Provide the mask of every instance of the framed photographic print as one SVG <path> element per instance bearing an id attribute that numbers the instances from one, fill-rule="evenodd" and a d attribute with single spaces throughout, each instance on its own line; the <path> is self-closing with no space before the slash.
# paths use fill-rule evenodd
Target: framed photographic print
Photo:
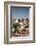
<path id="1" fill-rule="evenodd" d="M 4 27 L 4 42 L 6 43 L 10 43 L 8 44 L 12 43 L 10 44 L 17 43 L 31 43 L 35 42 L 35 3 L 31 3 L 23 2 L 15 2 L 7 1 L 9 2 L 4 2 L 4 22 L 5 20 Z"/>

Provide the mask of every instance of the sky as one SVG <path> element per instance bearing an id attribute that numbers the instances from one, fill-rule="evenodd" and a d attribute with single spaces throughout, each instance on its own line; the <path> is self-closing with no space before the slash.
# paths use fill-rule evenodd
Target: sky
<path id="1" fill-rule="evenodd" d="M 17 19 L 22 18 L 29 18 L 29 8 L 27 7 L 11 7 L 11 13 L 12 17 Z"/>

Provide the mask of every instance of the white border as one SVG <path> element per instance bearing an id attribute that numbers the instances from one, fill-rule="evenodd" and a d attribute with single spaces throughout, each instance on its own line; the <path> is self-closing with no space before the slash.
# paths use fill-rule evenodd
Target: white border
<path id="1" fill-rule="evenodd" d="M 19 4 L 12 4 L 8 5 L 8 29 L 9 35 L 8 33 L 9 39 L 9 41 L 20 41 L 24 40 L 25 41 L 29 40 L 33 40 L 33 6 L 31 5 L 26 5 L 22 4 L 24 5 L 21 4 L 17 5 Z M 26 36 L 22 38 L 23 37 L 14 37 L 10 38 L 10 6 L 18 6 L 22 7 L 20 6 L 25 7 L 31 7 L 29 11 L 29 18 L 30 22 L 29 20 L 30 29 L 29 27 L 30 32 L 29 36 Z"/>

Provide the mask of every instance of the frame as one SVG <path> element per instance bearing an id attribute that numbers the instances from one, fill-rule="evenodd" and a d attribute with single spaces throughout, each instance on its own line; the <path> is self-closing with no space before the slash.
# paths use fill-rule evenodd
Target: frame
<path id="1" fill-rule="evenodd" d="M 4 43 L 10 44 L 23 43 L 34 43 L 35 41 L 35 3 L 31 3 L 23 2 L 16 2 L 6 1 L 8 2 L 4 2 Z M 25 9 L 29 9 L 29 23 L 30 29 L 29 27 L 30 32 L 29 30 L 30 33 L 26 34 L 29 35 L 24 37 L 24 35 L 22 38 L 22 35 L 23 33 L 24 32 L 20 32 L 22 33 L 21 36 L 19 33 L 17 36 L 14 32 L 14 38 L 13 36 L 13 32 L 12 35 L 13 38 L 11 38 L 11 34 L 10 30 L 14 29 L 10 27 L 12 26 L 10 26 L 12 22 L 12 18 L 14 17 L 10 16 L 11 10 L 10 11 L 11 7 L 14 9 L 18 9 L 19 10 L 20 8 L 20 10 L 24 8 Z M 28 10 L 26 10 L 24 14 L 26 14 L 26 11 Z M 12 11 L 13 13 L 11 14 L 15 13 L 13 12 L 14 10 Z M 19 36 L 19 34 L 21 37 L 17 37 Z M 21 27 L 20 30 L 22 30 Z M 18 7 L 19 8 L 17 8 L 17 7 Z M 23 12 L 23 11 L 22 10 L 22 12 Z M 17 14 L 18 14 L 18 13 L 17 12 Z M 31 15 L 31 16 L 30 17 L 30 15 Z M 16 10 L 15 10 L 15 11 L 16 11 Z"/>

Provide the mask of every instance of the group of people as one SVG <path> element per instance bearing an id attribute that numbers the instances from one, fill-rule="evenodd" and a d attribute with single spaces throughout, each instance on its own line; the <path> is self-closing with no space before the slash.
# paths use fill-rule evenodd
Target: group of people
<path id="1" fill-rule="evenodd" d="M 12 32 L 15 33 L 23 34 L 29 31 L 29 19 L 27 18 L 25 19 L 21 19 L 15 20 L 15 21 L 12 25 Z"/>

